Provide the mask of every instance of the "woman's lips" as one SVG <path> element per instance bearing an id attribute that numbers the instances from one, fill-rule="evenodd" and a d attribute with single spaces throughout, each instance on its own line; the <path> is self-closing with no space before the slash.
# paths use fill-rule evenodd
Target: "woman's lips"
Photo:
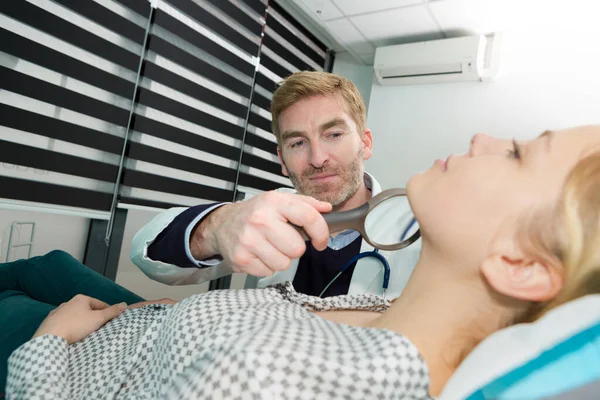
<path id="1" fill-rule="evenodd" d="M 435 164 L 443 171 L 441 172 L 445 172 L 447 168 L 447 160 L 436 159 Z"/>
<path id="2" fill-rule="evenodd" d="M 441 168 L 443 172 L 447 171 L 449 164 L 450 160 L 452 157 L 452 155 L 449 155 L 446 160 L 437 159 L 435 163 Z"/>

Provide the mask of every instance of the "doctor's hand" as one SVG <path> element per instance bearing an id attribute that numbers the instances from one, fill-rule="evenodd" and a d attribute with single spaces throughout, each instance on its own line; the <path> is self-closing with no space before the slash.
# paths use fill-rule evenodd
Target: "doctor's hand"
<path id="1" fill-rule="evenodd" d="M 69 302 L 63 303 L 51 312 L 42 323 L 32 338 L 48 334 L 64 338 L 68 344 L 76 343 L 101 328 L 104 324 L 118 316 L 126 309 L 126 304 L 122 303 L 111 306 L 99 300 L 83 295 L 76 295 Z"/>
<path id="2" fill-rule="evenodd" d="M 321 213 L 331 211 L 331 203 L 319 201 L 309 196 L 271 191 L 254 197 L 249 200 L 219 207 L 208 215 L 195 229 L 191 235 L 190 246 L 193 257 L 200 260 L 219 254 L 235 271 L 256 276 L 270 276 L 275 272 L 289 268 L 292 259 L 300 257 L 306 250 L 306 243 L 300 234 L 290 223 L 303 228 L 310 238 L 313 245 L 317 250 L 325 250 L 329 237 L 329 230 Z"/>

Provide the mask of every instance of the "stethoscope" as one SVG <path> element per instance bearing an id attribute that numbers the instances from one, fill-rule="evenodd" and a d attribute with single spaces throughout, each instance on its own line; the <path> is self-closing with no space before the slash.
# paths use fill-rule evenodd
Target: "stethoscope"
<path id="1" fill-rule="evenodd" d="M 360 259 L 368 257 L 373 257 L 379 260 L 384 268 L 384 272 L 382 288 L 382 297 L 385 302 L 386 298 L 386 294 L 389 285 L 389 281 L 391 273 L 391 269 L 388 261 L 379 251 L 376 247 L 374 250 L 360 253 L 352 258 L 325 287 L 319 295 L 319 297 L 322 297 L 329 287 L 333 284 L 335 280 Z M 404 231 L 400 240 L 404 241 L 408 233 L 416 223 L 416 219 L 413 218 L 408 226 Z"/>
<path id="2" fill-rule="evenodd" d="M 351 259 L 325 287 L 319 295 L 320 298 L 337 278 L 361 258 L 374 257 L 380 261 L 384 269 L 384 274 L 382 288 L 384 301 L 389 284 L 391 269 L 387 260 L 378 250 L 398 250 L 406 247 L 415 242 L 420 236 L 419 228 L 407 239 L 408 234 L 416 223 L 413 216 L 404 230 L 399 235 L 402 225 L 397 219 L 398 211 L 402 207 L 403 197 L 407 195 L 405 189 L 399 188 L 385 190 L 372 198 L 360 207 L 346 211 L 322 214 L 331 232 L 338 232 L 349 229 L 357 230 L 365 241 L 373 247 L 373 251 L 362 252 Z M 302 228 L 296 227 L 307 241 L 308 237 Z"/>

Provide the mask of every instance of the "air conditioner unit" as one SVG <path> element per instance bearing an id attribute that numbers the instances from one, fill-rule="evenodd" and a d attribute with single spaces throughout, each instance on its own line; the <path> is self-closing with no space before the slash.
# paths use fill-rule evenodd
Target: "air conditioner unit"
<path id="1" fill-rule="evenodd" d="M 489 44 L 488 38 L 483 35 L 471 36 L 429 41 L 376 48 L 374 63 L 375 76 L 381 85 L 415 84 L 466 81 L 481 81 L 492 77 L 492 66 L 486 56 L 491 57 L 491 49 L 485 47 Z"/>

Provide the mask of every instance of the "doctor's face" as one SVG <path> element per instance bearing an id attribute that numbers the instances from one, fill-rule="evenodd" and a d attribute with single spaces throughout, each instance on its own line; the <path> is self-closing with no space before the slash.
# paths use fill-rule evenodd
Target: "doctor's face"
<path id="1" fill-rule="evenodd" d="M 600 126 L 589 126 L 562 131 L 548 131 L 533 140 L 519 141 L 501 140 L 482 134 L 475 135 L 470 142 L 468 152 L 462 155 L 454 155 L 443 161 L 439 160 L 428 170 L 411 178 L 407 186 L 408 195 L 414 212 L 419 221 L 424 240 L 434 247 L 465 261 L 479 262 L 486 253 L 499 232 L 515 238 L 522 219 L 555 205 L 567 174 L 580 159 L 591 152 L 600 150 Z"/>
<path id="2" fill-rule="evenodd" d="M 356 123 L 345 109 L 343 101 L 339 96 L 312 96 L 299 101 L 282 112 L 279 120 L 281 136 L 280 146 L 278 152 L 282 166 L 282 173 L 289 177 L 297 191 L 302 194 L 311 196 L 319 200 L 329 202 L 335 207 L 341 205 L 353 196 L 362 184 L 364 171 L 364 160 L 370 159 L 372 144 L 370 131 L 358 132 Z"/>

